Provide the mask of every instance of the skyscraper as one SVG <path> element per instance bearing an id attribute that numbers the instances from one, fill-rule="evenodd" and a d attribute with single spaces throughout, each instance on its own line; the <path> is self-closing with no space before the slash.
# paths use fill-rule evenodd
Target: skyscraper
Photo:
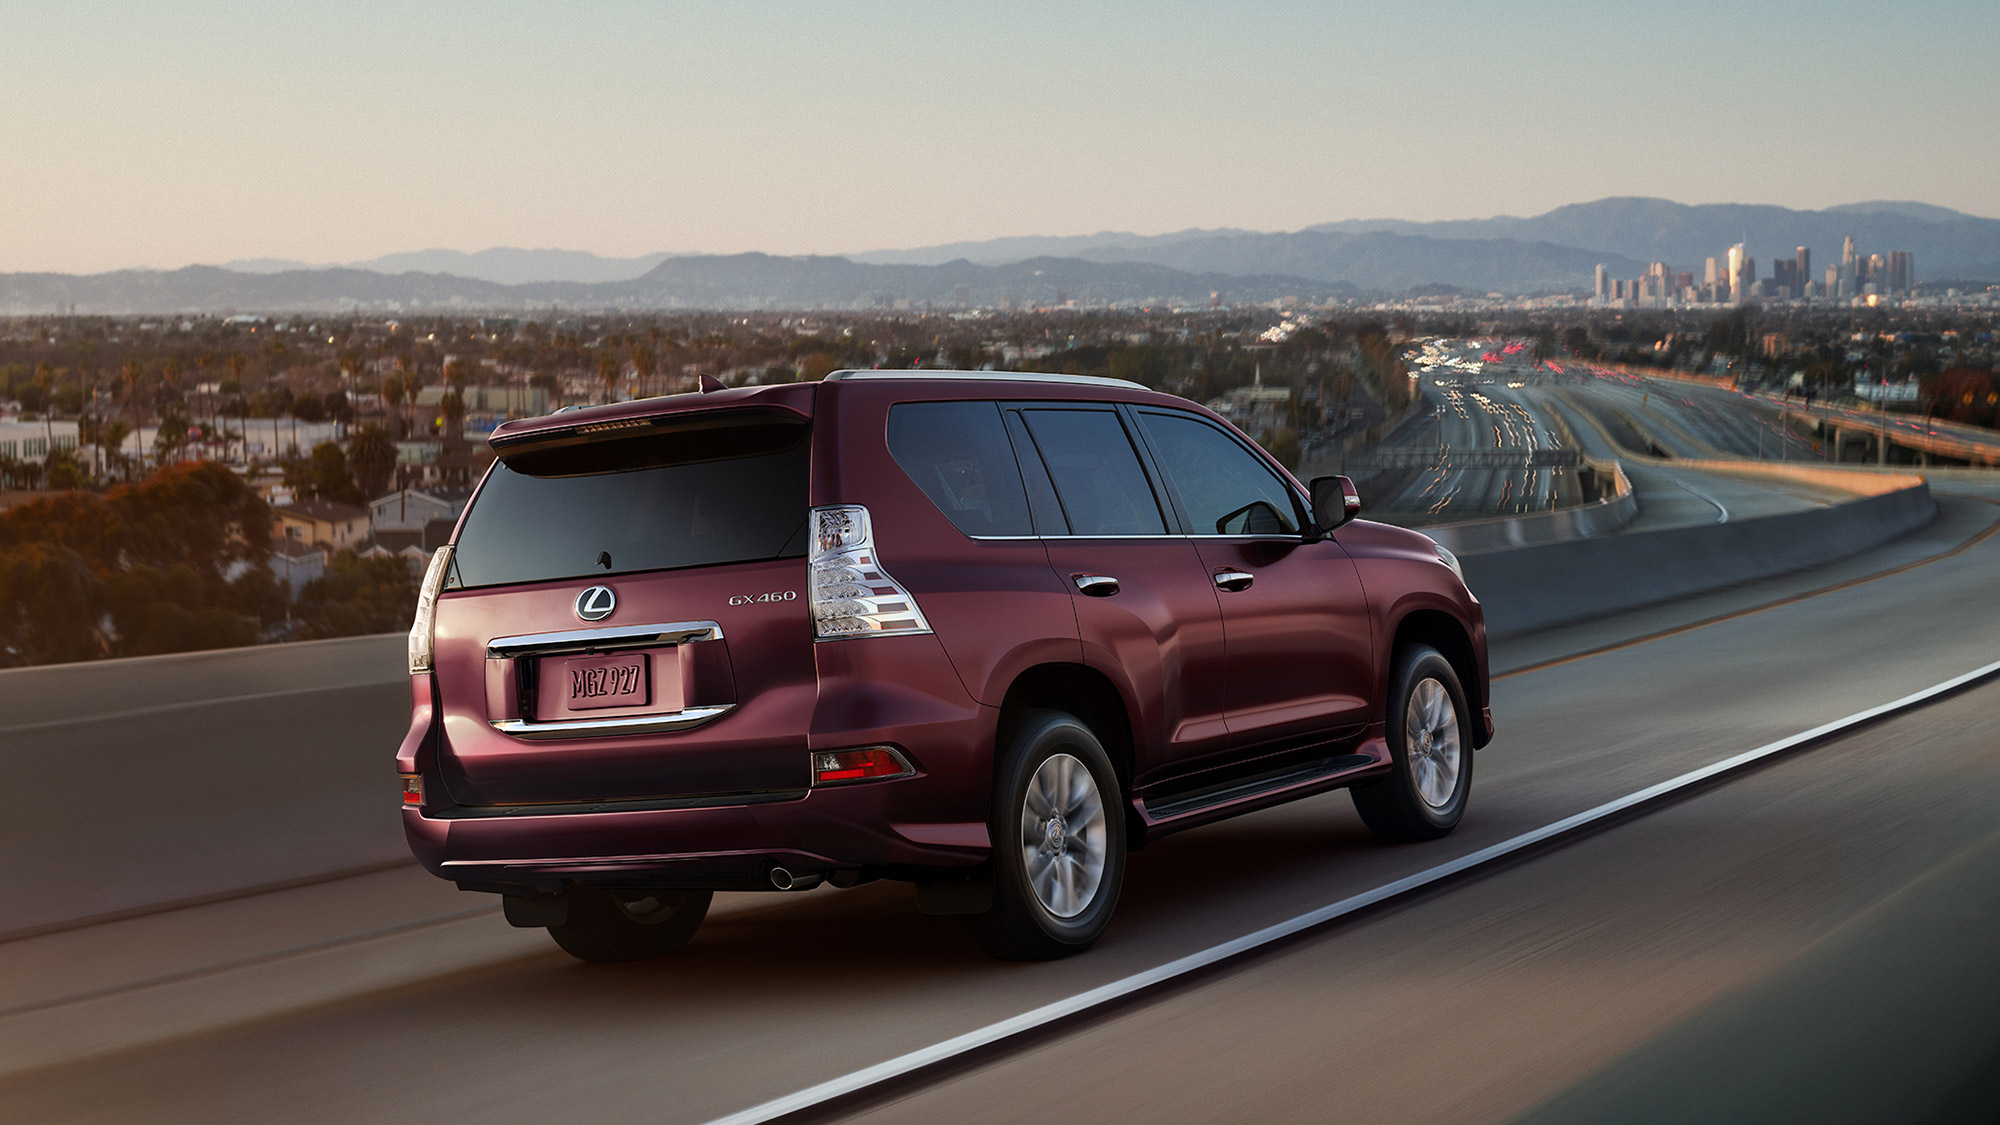
<path id="1" fill-rule="evenodd" d="M 1596 265 L 1594 293 L 1596 300 L 1602 304 L 1609 296 L 1609 280 L 1607 267 L 1602 262 Z"/>
<path id="2" fill-rule="evenodd" d="M 1731 302 L 1739 303 L 1748 296 L 1748 289 L 1754 277 L 1745 244 L 1740 242 L 1731 247 L 1728 252 L 1728 283 Z"/>
<path id="3" fill-rule="evenodd" d="M 1913 254 L 1908 251 L 1899 250 L 1890 252 L 1888 264 L 1888 287 L 1891 291 L 1908 293 L 1913 286 L 1914 280 Z"/>
<path id="4" fill-rule="evenodd" d="M 1811 271 L 1811 253 L 1809 247 L 1799 246 L 1796 250 L 1795 256 L 1798 290 L 1797 295 L 1802 296 L 1807 295 L 1807 287 L 1811 285 L 1813 279 Z"/>

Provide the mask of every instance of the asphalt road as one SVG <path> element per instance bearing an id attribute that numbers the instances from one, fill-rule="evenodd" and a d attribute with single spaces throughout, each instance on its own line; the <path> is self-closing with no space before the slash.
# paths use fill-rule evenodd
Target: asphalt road
<path id="1" fill-rule="evenodd" d="M 1471 815 L 1454 837 L 1413 848 L 1374 844 L 1339 793 L 1172 837 L 1134 857 L 1118 918 L 1096 951 L 1057 964 L 1008 966 L 983 959 L 949 919 L 924 918 L 898 885 L 735 900 L 678 956 L 645 966 L 584 967 L 489 917 L 448 918 L 481 902 L 440 893 L 433 924 L 371 932 L 372 949 L 424 967 L 393 987 L 87 1057 L 0 1080 L 0 1118 L 41 1121 L 388 1120 L 705 1120 L 902 1053 L 1286 918 L 1705 764 L 1891 699 L 1991 661 L 2000 649 L 2000 536 L 1979 537 L 2000 511 L 1942 488 L 1939 520 L 1902 540 L 1824 568 L 1495 646 L 1497 742 L 1480 754 Z M 1502 1119 L 1546 1105 L 1706 1009 L 1792 965 L 1813 944 L 1996 828 L 1994 694 L 1984 688 L 1573 845 L 1325 934 L 1024 1053 L 1005 1055 L 875 1112 L 881 1116 L 1019 1118 L 1060 1113 L 1101 1117 Z M 0 945 L 0 987 L 41 1000 L 0 1007 L 0 1030 L 76 1027 L 124 993 L 66 999 L 49 981 L 78 934 Z M 162 1019 L 213 999 L 254 970 L 307 976 L 315 955 L 302 944 L 282 958 L 130 986 L 126 992 L 194 997 L 154 1009 Z M 9 947 L 37 951 L 40 967 L 6 960 Z M 472 957 L 468 926 L 497 940 Z M 166 958 L 174 943 L 157 937 L 147 956 Z M 1626 638 L 1656 638 L 1568 659 Z"/>
<path id="2" fill-rule="evenodd" d="M 1750 480 L 1696 469 L 1637 463 L 1626 452 L 1646 442 L 1630 425 L 1619 404 L 1592 394 L 1588 385 L 1539 386 L 1523 392 L 1535 402 L 1537 409 L 1563 419 L 1583 450 L 1594 457 L 1618 459 L 1633 488 L 1639 513 L 1624 530 L 1635 531 L 1755 518 L 1828 505 L 1853 498 L 1851 493 L 1780 479 Z"/>

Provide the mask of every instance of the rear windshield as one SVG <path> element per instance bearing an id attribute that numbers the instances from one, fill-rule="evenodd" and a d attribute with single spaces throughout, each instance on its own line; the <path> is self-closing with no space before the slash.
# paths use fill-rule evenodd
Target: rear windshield
<path id="1" fill-rule="evenodd" d="M 808 426 L 802 421 L 774 421 L 768 413 L 748 419 L 693 418 L 678 426 L 649 428 L 638 435 L 503 454 L 468 510 L 455 550 L 456 586 L 476 587 L 803 556 L 808 515 Z"/>

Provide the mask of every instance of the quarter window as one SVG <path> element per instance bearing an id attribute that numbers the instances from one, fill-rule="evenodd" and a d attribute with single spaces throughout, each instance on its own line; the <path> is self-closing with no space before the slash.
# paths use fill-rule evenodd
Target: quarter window
<path id="1" fill-rule="evenodd" d="M 888 446 L 895 459 L 909 477 L 963 533 L 974 536 L 1026 536 L 1032 534 L 1027 501 L 1019 470 L 996 403 L 968 401 L 897 404 L 889 410 Z"/>
<path id="2" fill-rule="evenodd" d="M 1187 518 L 1190 533 L 1198 535 L 1287 535 L 1299 532 L 1293 492 L 1255 455 L 1220 429 L 1191 415 L 1145 411 L 1140 415 L 1157 460 Z"/>

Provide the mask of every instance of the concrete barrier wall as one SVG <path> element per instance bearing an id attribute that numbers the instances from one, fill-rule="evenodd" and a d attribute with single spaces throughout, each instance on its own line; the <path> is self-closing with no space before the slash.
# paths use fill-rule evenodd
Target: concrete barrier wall
<path id="1" fill-rule="evenodd" d="M 405 637 L 391 636 L 0 671 L 0 776 L 9 802 L 0 833 L 0 937 L 36 931 L 59 923 L 408 860 L 400 826 L 393 754 L 409 722 Z"/>
<path id="2" fill-rule="evenodd" d="M 1613 495 L 1589 504 L 1514 517 L 1481 520 L 1418 528 L 1455 553 L 1470 554 L 1612 534 L 1624 528 L 1637 516 L 1638 506 L 1630 484 L 1618 462 L 1586 458 L 1586 463 L 1613 484 Z"/>
<path id="3" fill-rule="evenodd" d="M 1657 602 L 1813 566 L 1865 550 L 1928 522 L 1937 511 L 1926 482 L 1907 479 L 1903 487 L 1828 507 L 1741 521 L 1628 533 L 1472 555 L 1462 560 L 1468 583 L 1485 605 L 1490 634 L 1499 636 L 1585 620 Z"/>

